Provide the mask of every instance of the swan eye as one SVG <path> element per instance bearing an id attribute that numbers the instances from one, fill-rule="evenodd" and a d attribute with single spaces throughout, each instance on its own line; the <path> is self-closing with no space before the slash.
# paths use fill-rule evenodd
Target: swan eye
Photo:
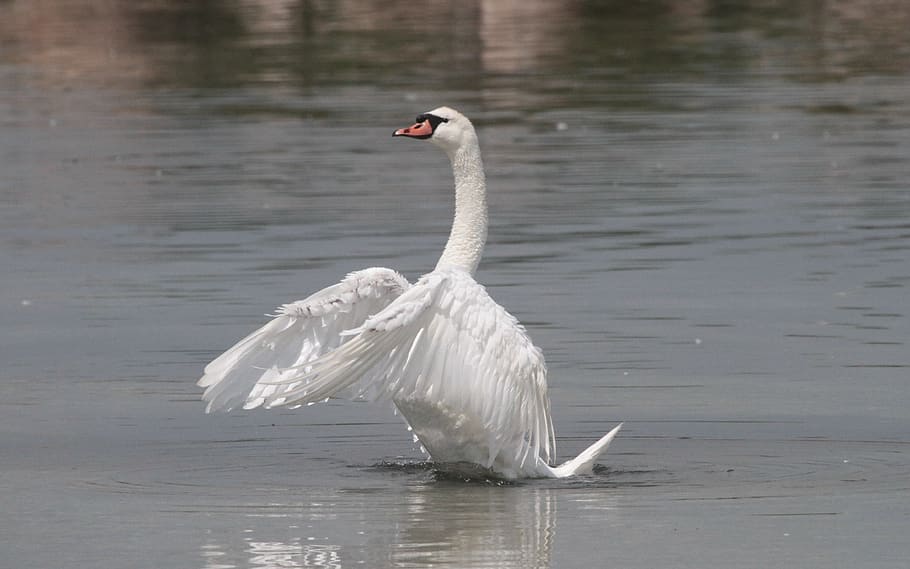
<path id="1" fill-rule="evenodd" d="M 429 121 L 431 127 L 434 132 L 440 123 L 449 122 L 449 119 L 437 116 L 432 114 L 427 113 L 419 115 L 416 119 L 416 122 L 421 123 Z"/>

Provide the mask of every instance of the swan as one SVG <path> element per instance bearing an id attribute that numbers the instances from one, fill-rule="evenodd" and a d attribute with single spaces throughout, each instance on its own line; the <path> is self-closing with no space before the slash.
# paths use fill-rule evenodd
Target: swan
<path id="1" fill-rule="evenodd" d="M 198 385 L 205 388 L 206 411 L 312 405 L 347 390 L 349 396 L 378 400 L 391 400 L 431 459 L 443 469 L 488 475 L 509 480 L 520 478 L 559 478 L 588 473 L 619 431 L 621 423 L 573 459 L 558 466 L 550 466 L 555 453 L 555 434 L 551 418 L 544 357 L 515 317 L 499 306 L 473 277 L 485 246 L 488 224 L 484 170 L 477 135 L 469 119 L 447 106 L 419 115 L 414 125 L 394 131 L 393 136 L 429 141 L 443 150 L 451 162 L 455 184 L 455 213 L 450 235 L 435 269 L 412 284 L 394 270 L 374 267 L 352 272 L 340 282 L 299 301 L 279 306 L 272 320 L 237 343 L 206 366 Z"/>

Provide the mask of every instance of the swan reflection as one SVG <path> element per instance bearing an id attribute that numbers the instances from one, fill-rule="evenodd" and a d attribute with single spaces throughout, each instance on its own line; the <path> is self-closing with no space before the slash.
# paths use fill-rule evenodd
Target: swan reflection
<path id="1" fill-rule="evenodd" d="M 225 562 L 233 558 L 225 547 L 210 543 L 202 546 L 203 569 L 232 569 L 239 566 L 245 566 L 263 569 L 338 569 L 342 567 L 340 547 L 335 545 L 303 543 L 299 536 L 286 541 L 260 541 L 253 539 L 247 540 L 240 565 Z"/>
<path id="2" fill-rule="evenodd" d="M 262 568 L 305 568 L 338 569 L 342 567 L 338 545 L 304 544 L 300 542 L 300 538 L 295 538 L 288 543 L 280 542 L 250 541 L 248 550 L 250 566 Z"/>
<path id="3" fill-rule="evenodd" d="M 238 509 L 231 520 L 221 511 L 219 522 L 229 524 L 234 530 L 209 530 L 207 542 L 201 545 L 202 569 L 229 569 L 235 567 L 253 567 L 265 569 L 367 567 L 374 568 L 433 565 L 481 568 L 549 569 L 555 527 L 556 511 L 555 495 L 551 489 L 528 486 L 493 486 L 444 482 L 433 482 L 398 489 L 364 493 L 338 490 L 333 499 L 321 501 L 302 500 L 295 504 L 264 504 L 252 511 L 247 507 Z M 333 509 L 332 515 L 325 511 L 328 506 Z"/>
<path id="4" fill-rule="evenodd" d="M 554 534 L 556 511 L 555 499 L 550 489 L 525 486 L 513 487 L 454 485 L 433 485 L 420 488 L 406 496 L 407 523 L 403 524 L 391 556 L 392 566 L 418 561 L 469 567 L 508 567 L 536 569 L 550 567 L 550 555 Z"/>

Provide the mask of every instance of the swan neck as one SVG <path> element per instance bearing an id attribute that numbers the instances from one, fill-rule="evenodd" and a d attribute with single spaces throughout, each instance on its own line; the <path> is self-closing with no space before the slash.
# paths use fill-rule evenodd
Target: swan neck
<path id="1" fill-rule="evenodd" d="M 475 135 L 449 155 L 452 165 L 455 183 L 456 196 L 455 203 L 455 215 L 451 232 L 447 244 L 436 267 L 451 266 L 461 267 L 473 275 L 481 259 L 487 235 L 487 210 L 484 168 Z"/>

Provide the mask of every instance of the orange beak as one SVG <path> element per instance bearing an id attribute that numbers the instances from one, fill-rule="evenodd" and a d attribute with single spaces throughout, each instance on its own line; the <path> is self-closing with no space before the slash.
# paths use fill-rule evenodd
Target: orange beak
<path id="1" fill-rule="evenodd" d="M 416 123 L 412 126 L 396 130 L 393 134 L 393 136 L 404 136 L 413 138 L 424 139 L 429 138 L 433 133 L 433 128 L 429 120 Z"/>

